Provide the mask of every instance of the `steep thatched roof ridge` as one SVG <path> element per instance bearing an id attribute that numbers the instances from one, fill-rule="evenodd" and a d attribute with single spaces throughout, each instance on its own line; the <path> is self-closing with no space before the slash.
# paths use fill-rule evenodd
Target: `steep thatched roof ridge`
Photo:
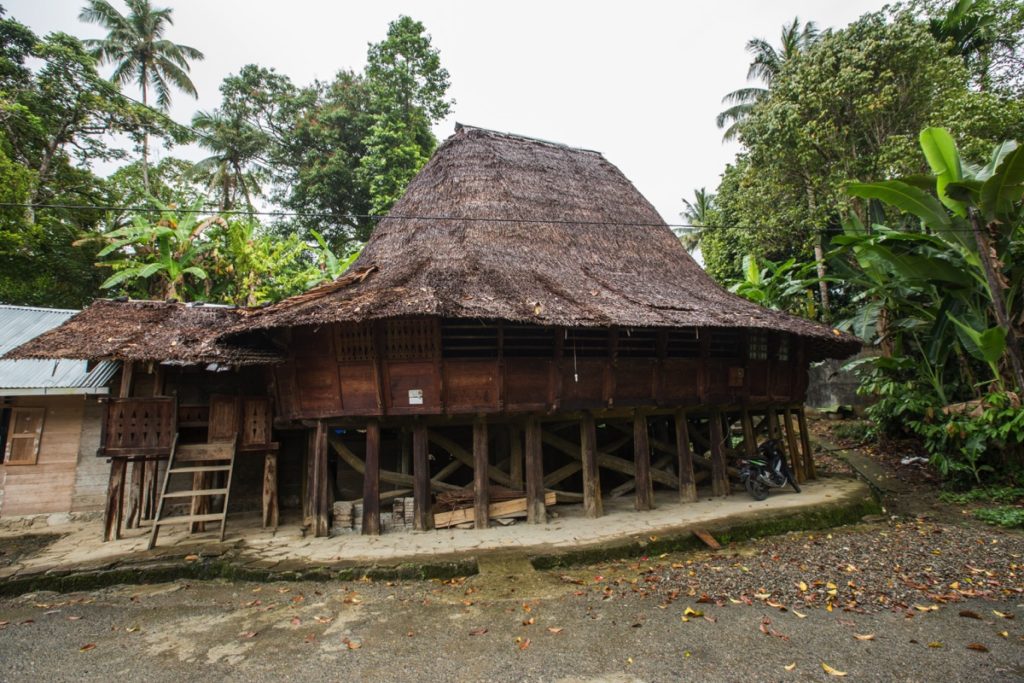
<path id="1" fill-rule="evenodd" d="M 192 305 L 173 302 L 98 300 L 58 327 L 44 333 L 9 352 L 4 357 L 10 359 L 46 358 L 51 359 L 68 358 L 94 360 L 150 361 L 184 365 L 216 363 L 235 365 L 249 365 L 279 362 L 282 358 L 272 350 L 237 346 L 216 340 L 223 330 L 238 323 L 240 314 L 238 309 L 222 306 Z"/>
<path id="2" fill-rule="evenodd" d="M 742 327 L 785 331 L 812 339 L 812 357 L 846 357 L 861 348 L 858 339 L 803 319 L 763 308 L 722 289 L 697 265 L 653 207 L 618 169 L 599 153 L 463 125 L 440 146 L 389 213 L 377 226 L 362 254 L 342 280 L 248 314 L 239 329 L 259 329 L 416 315 L 503 320 L 546 325 L 596 327 Z"/>

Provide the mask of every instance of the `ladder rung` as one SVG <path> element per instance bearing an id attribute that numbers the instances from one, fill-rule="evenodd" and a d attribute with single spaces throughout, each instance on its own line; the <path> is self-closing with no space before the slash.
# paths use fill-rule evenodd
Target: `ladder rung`
<path id="1" fill-rule="evenodd" d="M 224 519 L 226 513 L 212 513 L 203 515 L 192 515 L 171 517 L 158 520 L 153 523 L 156 525 L 195 523 L 213 521 L 220 521 Z"/>
<path id="2" fill-rule="evenodd" d="M 215 489 L 187 490 L 168 492 L 164 494 L 164 498 L 180 498 L 202 496 L 223 495 L 227 493 L 229 489 L 223 488 L 217 488 Z"/>
<path id="3" fill-rule="evenodd" d="M 211 472 L 228 471 L 231 469 L 231 465 L 214 465 L 212 466 L 201 466 L 173 468 L 168 472 L 172 474 L 181 473 L 196 473 Z"/>

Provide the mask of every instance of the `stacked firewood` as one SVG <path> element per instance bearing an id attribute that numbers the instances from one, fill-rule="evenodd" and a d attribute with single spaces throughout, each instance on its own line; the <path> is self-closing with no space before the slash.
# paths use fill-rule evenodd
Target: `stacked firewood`
<path id="1" fill-rule="evenodd" d="M 438 510 L 453 510 L 473 507 L 475 499 L 475 493 L 473 487 L 441 492 L 436 497 Z M 489 488 L 489 498 L 492 503 L 517 499 L 525 497 L 526 492 L 492 484 Z"/>

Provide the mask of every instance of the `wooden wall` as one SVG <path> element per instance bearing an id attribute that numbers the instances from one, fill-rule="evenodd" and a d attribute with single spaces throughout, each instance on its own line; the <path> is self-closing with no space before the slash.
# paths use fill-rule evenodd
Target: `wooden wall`
<path id="1" fill-rule="evenodd" d="M 12 406 L 46 408 L 38 458 L 35 465 L 0 465 L 0 469 L 4 470 L 4 494 L 0 517 L 70 511 L 75 483 L 76 467 L 79 457 L 86 398 L 80 396 L 14 397 Z"/>
<path id="2" fill-rule="evenodd" d="M 73 493 L 70 508 L 71 512 L 87 512 L 102 511 L 106 500 L 106 492 L 110 471 L 110 465 L 106 458 L 97 457 L 96 453 L 100 445 L 101 423 L 103 415 L 103 405 L 97 398 L 85 398 Z"/>
<path id="3" fill-rule="evenodd" d="M 743 330 L 567 330 L 470 321 L 398 320 L 365 324 L 296 328 L 289 332 L 290 361 L 274 368 L 279 418 L 295 420 L 345 416 L 464 415 L 612 408 L 720 405 L 801 401 L 806 387 L 806 368 L 798 339 L 771 333 L 749 333 Z"/>

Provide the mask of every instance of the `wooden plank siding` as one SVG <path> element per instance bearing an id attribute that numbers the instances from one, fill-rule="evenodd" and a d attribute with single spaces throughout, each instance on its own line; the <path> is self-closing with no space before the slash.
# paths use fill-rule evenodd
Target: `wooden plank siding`
<path id="1" fill-rule="evenodd" d="M 494 323 L 455 323 L 426 319 L 398 319 L 359 324 L 298 328 L 290 330 L 290 359 L 274 369 L 280 419 L 296 421 L 331 417 L 510 414 L 614 408 L 656 408 L 759 405 L 802 402 L 807 382 L 800 339 L 773 333 L 738 330 L 585 330 L 557 330 L 543 338 L 544 328 Z"/>
<path id="2" fill-rule="evenodd" d="M 0 516 L 6 517 L 71 511 L 76 480 L 76 465 L 79 459 L 86 399 L 81 396 L 27 396 L 13 398 L 13 407 L 37 407 L 45 409 L 45 415 L 38 457 L 36 464 L 16 465 L 1 465 L 4 494 Z"/>

